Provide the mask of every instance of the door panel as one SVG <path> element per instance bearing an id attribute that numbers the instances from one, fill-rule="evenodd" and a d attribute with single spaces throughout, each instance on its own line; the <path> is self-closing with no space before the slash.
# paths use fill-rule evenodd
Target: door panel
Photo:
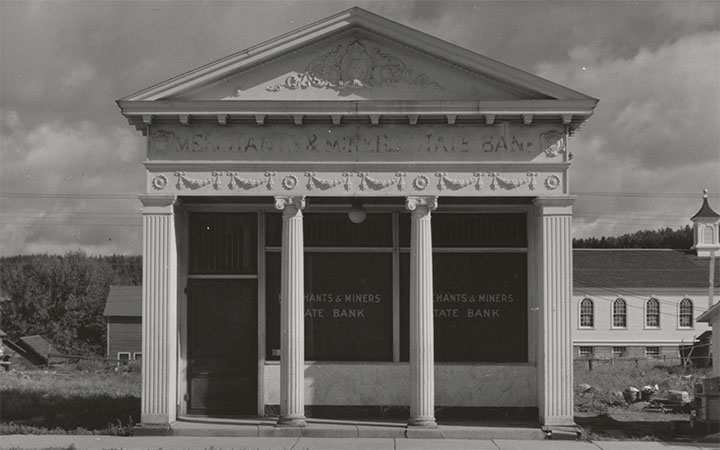
<path id="1" fill-rule="evenodd" d="M 234 415 L 255 414 L 257 409 L 257 291 L 256 280 L 240 279 L 236 280 L 200 279 L 189 279 L 188 284 L 188 356 L 189 403 L 188 410 L 191 414 L 211 414 Z"/>

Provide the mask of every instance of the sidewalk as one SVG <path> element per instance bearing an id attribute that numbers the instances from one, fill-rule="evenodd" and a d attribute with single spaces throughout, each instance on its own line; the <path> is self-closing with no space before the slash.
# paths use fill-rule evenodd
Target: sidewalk
<path id="1" fill-rule="evenodd" d="M 720 449 L 720 443 L 685 443 L 634 441 L 566 441 L 498 439 L 477 440 L 463 439 L 419 439 L 397 438 L 348 438 L 274 437 L 200 437 L 178 436 L 142 436 L 126 437 L 104 436 L 52 435 L 9 435 L 0 437 L 0 449 L 66 449 L 72 445 L 76 450 L 95 450 L 114 449 L 137 450 L 209 450 L 223 450 L 227 449 L 242 450 L 420 450 L 618 450 L 700 450 Z"/>

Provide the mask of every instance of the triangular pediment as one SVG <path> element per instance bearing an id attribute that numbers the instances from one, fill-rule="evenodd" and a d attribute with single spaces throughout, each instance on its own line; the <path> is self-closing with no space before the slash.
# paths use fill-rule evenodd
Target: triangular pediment
<path id="1" fill-rule="evenodd" d="M 229 100 L 265 101 L 350 100 L 477 101 L 506 102 L 534 100 L 594 100 L 582 94 L 358 8 L 348 10 L 179 76 L 130 96 L 120 101 L 212 101 Z"/>
<path id="2" fill-rule="evenodd" d="M 552 97 L 521 86 L 507 84 L 428 54 L 420 49 L 401 44 L 359 27 L 348 30 L 309 44 L 297 50 L 233 73 L 215 82 L 170 96 L 168 100 L 384 100 L 469 100 L 502 101 L 526 99 L 548 99 Z"/>

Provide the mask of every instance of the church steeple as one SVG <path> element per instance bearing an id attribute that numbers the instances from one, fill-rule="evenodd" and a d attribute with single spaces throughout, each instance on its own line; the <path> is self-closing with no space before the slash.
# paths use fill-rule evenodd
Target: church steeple
<path id="1" fill-rule="evenodd" d="M 719 236 L 720 220 L 720 215 L 712 209 L 708 201 L 708 190 L 704 189 L 703 202 L 701 209 L 691 218 L 694 224 L 694 244 L 692 248 L 696 250 L 698 257 L 710 257 L 712 251 L 720 250 L 720 240 Z"/>

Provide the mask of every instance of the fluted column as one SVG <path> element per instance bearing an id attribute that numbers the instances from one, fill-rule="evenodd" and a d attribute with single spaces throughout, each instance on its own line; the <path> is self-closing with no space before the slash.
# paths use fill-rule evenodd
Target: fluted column
<path id="1" fill-rule="evenodd" d="M 177 388 L 177 334 L 178 330 L 177 317 L 177 253 L 174 206 L 177 198 L 170 196 L 142 196 L 143 210 L 143 278 L 142 301 L 142 371 L 141 422 L 145 425 L 167 425 L 176 420 Z"/>
<path id="2" fill-rule="evenodd" d="M 407 197 L 406 206 L 411 212 L 410 289 L 410 315 L 409 326 L 410 336 L 409 343 L 410 389 L 411 397 L 409 426 L 436 427 L 434 412 L 434 350 L 433 317 L 433 275 L 432 254 L 431 211 L 437 207 L 437 197 Z"/>
<path id="3" fill-rule="evenodd" d="M 538 378 L 539 412 L 541 425 L 549 427 L 556 426 L 574 426 L 573 411 L 573 366 L 571 326 L 572 276 L 572 206 L 576 197 L 539 197 L 535 199 L 537 223 L 537 253 L 535 262 L 538 272 L 538 293 L 537 298 L 540 314 L 538 322 Z"/>
<path id="4" fill-rule="evenodd" d="M 277 424 L 281 426 L 305 426 L 304 401 L 304 278 L 303 221 L 302 210 L 305 206 L 305 197 L 275 197 L 275 207 L 283 212 L 281 263 L 281 357 L 280 416 Z"/>

